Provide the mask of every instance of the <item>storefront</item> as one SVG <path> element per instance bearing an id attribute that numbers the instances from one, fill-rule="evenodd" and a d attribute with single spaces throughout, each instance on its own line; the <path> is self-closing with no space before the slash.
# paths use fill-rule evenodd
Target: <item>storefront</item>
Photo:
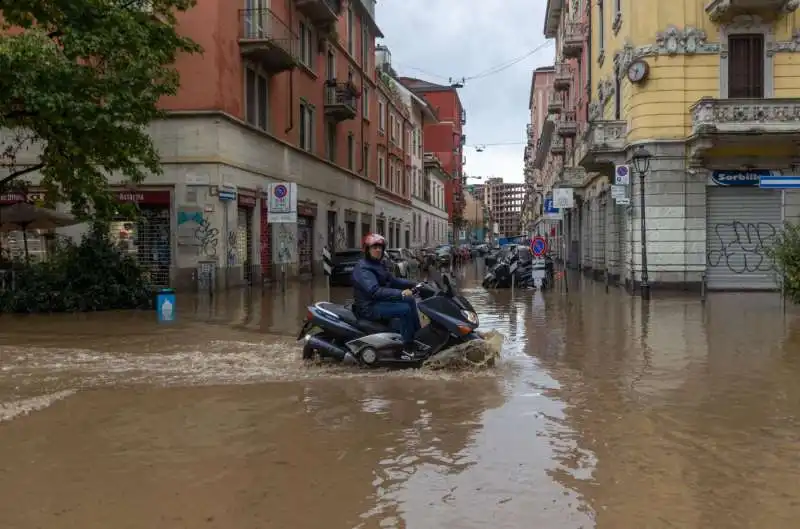
<path id="1" fill-rule="evenodd" d="M 757 171 L 712 171 L 706 190 L 706 255 L 707 259 L 706 278 L 707 287 L 711 290 L 772 290 L 777 288 L 774 265 L 767 253 L 767 249 L 777 236 L 783 224 L 782 193 L 778 191 L 758 188 L 760 176 L 773 173 L 765 170 Z"/>
<path id="2" fill-rule="evenodd" d="M 240 267 L 242 271 L 241 279 L 247 283 L 252 284 L 254 269 L 252 264 L 253 250 L 253 235 L 254 213 L 257 203 L 257 197 L 255 192 L 241 188 L 237 190 L 237 220 L 235 240 L 229 242 L 233 245 L 235 263 L 229 263 L 229 266 Z"/>
<path id="3" fill-rule="evenodd" d="M 369 234 L 372 230 L 372 215 L 367 213 L 362 213 L 361 218 L 361 240 L 363 241 L 364 237 Z"/>
<path id="4" fill-rule="evenodd" d="M 315 204 L 299 202 L 297 207 L 298 211 L 297 224 L 297 240 L 298 272 L 301 274 L 313 274 L 313 264 L 314 260 L 313 251 L 314 229 L 315 221 L 317 214 L 317 208 Z"/>
<path id="5" fill-rule="evenodd" d="M 345 247 L 348 249 L 356 248 L 358 245 L 357 240 L 358 212 L 351 210 L 345 210 Z"/>
<path id="6" fill-rule="evenodd" d="M 384 216 L 379 215 L 376 221 L 376 230 L 375 228 L 376 233 L 380 234 L 386 237 L 387 232 L 386 231 L 386 220 Z"/>
<path id="7" fill-rule="evenodd" d="M 157 287 L 166 287 L 170 285 L 170 272 L 172 261 L 171 230 L 171 189 L 161 189 L 157 190 L 119 190 L 114 192 L 118 203 L 135 205 L 137 210 L 136 218 L 117 217 L 110 225 L 110 237 L 120 250 L 135 257 L 140 265 L 148 270 L 151 282 Z"/>
<path id="8" fill-rule="evenodd" d="M 27 241 L 28 258 L 34 261 L 46 260 L 47 254 L 47 246 L 46 239 L 41 232 L 36 230 L 26 232 L 18 231 L 0 232 L 0 263 L 5 260 L 25 257 L 25 247 Z M 0 207 L 7 206 L 23 202 L 34 204 L 40 204 L 44 202 L 45 195 L 41 192 L 34 191 L 27 193 L 17 192 L 0 195 Z M 1 209 L 0 211 L 0 225 L 3 224 Z"/>

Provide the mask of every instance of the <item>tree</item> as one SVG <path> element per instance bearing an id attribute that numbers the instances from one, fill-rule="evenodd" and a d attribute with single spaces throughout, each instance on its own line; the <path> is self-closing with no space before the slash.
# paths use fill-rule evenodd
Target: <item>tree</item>
<path id="1" fill-rule="evenodd" d="M 65 201 L 71 203 L 74 213 L 107 216 L 114 210 L 108 187 L 108 176 L 114 172 L 132 184 L 140 183 L 147 175 L 161 173 L 160 158 L 145 127 L 163 114 L 156 105 L 162 97 L 176 94 L 180 81 L 174 64 L 178 54 L 200 52 L 198 44 L 177 33 L 175 13 L 193 8 L 194 0 L 0 0 L 3 23 L 0 36 L 0 136 L 0 192 L 6 192 L 32 173 L 38 172 L 49 202 Z M 25 151 L 36 155 L 33 165 L 21 155 Z"/>
<path id="2" fill-rule="evenodd" d="M 794 303 L 800 303 L 800 223 L 787 222 L 783 229 L 766 249 L 769 257 L 774 260 L 776 270 L 783 287 L 784 294 Z"/>

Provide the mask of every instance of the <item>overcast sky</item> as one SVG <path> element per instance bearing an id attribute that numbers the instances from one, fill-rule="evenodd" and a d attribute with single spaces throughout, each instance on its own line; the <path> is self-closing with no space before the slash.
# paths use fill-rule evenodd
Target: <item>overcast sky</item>
<path id="1" fill-rule="evenodd" d="M 411 76 L 446 84 L 449 78 L 467 78 L 464 88 L 459 90 L 467 115 L 465 156 L 467 160 L 466 173 L 472 176 L 497 176 L 509 181 L 523 182 L 523 155 L 525 140 L 525 127 L 529 120 L 528 103 L 531 75 L 534 68 L 553 63 L 553 45 L 546 45 L 541 50 L 495 74 L 470 80 L 469 77 L 506 65 L 546 42 L 542 34 L 545 0 L 378 0 L 376 16 L 385 38 L 378 41 L 390 48 L 393 65 L 400 75 Z M 476 152 L 476 146 L 487 145 L 482 153 Z"/>

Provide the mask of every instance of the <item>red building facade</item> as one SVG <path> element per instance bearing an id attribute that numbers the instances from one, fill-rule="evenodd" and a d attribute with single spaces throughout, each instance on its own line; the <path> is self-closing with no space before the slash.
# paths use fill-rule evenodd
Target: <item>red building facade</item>
<path id="1" fill-rule="evenodd" d="M 399 80 L 413 92 L 424 97 L 438 114 L 439 122 L 434 124 L 425 124 L 424 129 L 424 152 L 436 155 L 445 170 L 451 177 L 445 188 L 445 199 L 450 222 L 454 224 L 454 230 L 460 225 L 463 214 L 464 204 L 463 193 L 464 177 L 463 173 L 465 136 L 462 129 L 466 123 L 466 114 L 456 88 L 448 85 L 441 85 L 414 78 L 403 77 Z"/>

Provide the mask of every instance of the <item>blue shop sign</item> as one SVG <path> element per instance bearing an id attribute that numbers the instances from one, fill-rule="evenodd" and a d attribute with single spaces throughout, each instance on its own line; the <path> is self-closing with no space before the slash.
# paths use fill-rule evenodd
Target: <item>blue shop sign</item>
<path id="1" fill-rule="evenodd" d="M 759 186 L 760 180 L 762 176 L 769 176 L 777 173 L 771 170 L 754 170 L 742 171 L 720 170 L 718 171 L 713 171 L 711 175 L 711 180 L 714 185 L 721 186 L 748 186 L 755 187 Z"/>
<path id="2" fill-rule="evenodd" d="M 546 198 L 544 201 L 544 213 L 559 213 L 559 209 L 554 207 L 554 202 L 552 198 Z"/>

